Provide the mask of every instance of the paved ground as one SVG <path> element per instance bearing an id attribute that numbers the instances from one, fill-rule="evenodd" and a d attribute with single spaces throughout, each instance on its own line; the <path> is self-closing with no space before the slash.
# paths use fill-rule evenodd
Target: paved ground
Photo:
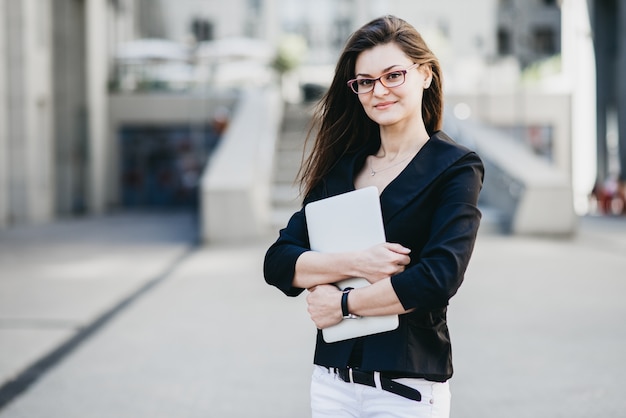
<path id="1" fill-rule="evenodd" d="M 289 299 L 264 283 L 261 271 L 263 253 L 275 235 L 244 245 L 207 247 L 195 246 L 196 221 L 190 213 L 128 214 L 89 218 L 36 227 L 21 227 L 0 231 L 0 385 L 0 398 L 8 401 L 0 411 L 0 418 L 272 417 L 308 417 L 308 387 L 314 330 L 305 312 L 304 297 Z M 626 218 L 583 218 L 576 239 L 561 240 L 481 234 L 464 285 L 452 301 L 450 315 L 456 370 L 453 382 L 453 418 L 626 417 L 626 398 L 620 383 L 626 372 L 626 303 Z"/>

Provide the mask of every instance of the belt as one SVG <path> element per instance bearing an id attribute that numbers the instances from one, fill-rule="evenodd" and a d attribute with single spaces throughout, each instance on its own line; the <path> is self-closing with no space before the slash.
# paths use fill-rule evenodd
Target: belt
<path id="1" fill-rule="evenodd" d="M 366 372 L 350 368 L 329 368 L 329 371 L 335 373 L 342 381 L 350 383 L 355 383 L 365 385 L 372 387 L 377 387 L 376 383 L 375 376 L 379 378 L 380 382 L 380 388 L 384 390 L 414 401 L 421 401 L 421 394 L 418 390 L 390 379 L 386 377 L 378 372 Z"/>

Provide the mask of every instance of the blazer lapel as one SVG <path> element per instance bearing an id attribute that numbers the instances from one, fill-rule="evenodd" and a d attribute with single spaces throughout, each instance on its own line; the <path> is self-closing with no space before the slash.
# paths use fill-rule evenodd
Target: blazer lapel
<path id="1" fill-rule="evenodd" d="M 381 205 L 385 225 L 402 209 L 409 204 L 446 170 L 470 151 L 458 145 L 444 133 L 440 131 L 433 135 L 403 171 L 386 187 L 381 195 Z"/>
<path id="2" fill-rule="evenodd" d="M 470 151 L 456 143 L 443 132 L 439 131 L 433 135 L 409 164 L 384 190 L 380 197 L 384 223 L 386 224 L 401 210 L 410 203 L 442 173 Z M 328 177 L 324 183 L 324 197 L 328 197 L 354 190 L 354 181 L 359 169 L 361 169 L 368 154 L 369 150 L 363 150 L 357 153 L 346 156 L 345 162 L 338 164 L 333 171 L 333 175 Z"/>

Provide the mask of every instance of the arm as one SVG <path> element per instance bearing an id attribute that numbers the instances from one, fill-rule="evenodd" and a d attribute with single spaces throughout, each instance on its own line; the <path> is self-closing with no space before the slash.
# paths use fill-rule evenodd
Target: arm
<path id="1" fill-rule="evenodd" d="M 476 154 L 470 153 L 450 167 L 438 178 L 436 187 L 438 191 L 430 198 L 436 198 L 434 211 L 429 219 L 430 227 L 428 239 L 419 254 L 417 263 L 391 279 L 391 283 L 398 297 L 405 309 L 417 309 L 421 311 L 428 311 L 446 306 L 449 300 L 457 291 L 461 284 L 473 250 L 481 216 L 477 206 L 478 198 L 482 183 L 484 170 L 482 162 Z"/>
<path id="2" fill-rule="evenodd" d="M 412 311 L 404 308 L 400 302 L 391 284 L 390 278 L 386 278 L 366 287 L 355 289 L 350 292 L 348 299 L 348 308 L 350 313 L 360 316 L 372 316 L 402 314 Z M 323 285 L 313 288 L 307 297 L 308 309 L 311 318 L 319 329 L 323 329 L 341 322 L 342 318 L 341 303 L 342 292 L 334 286 Z"/>
<path id="3" fill-rule="evenodd" d="M 306 229 L 304 210 L 302 209 L 292 216 L 285 228 L 280 231 L 278 239 L 269 247 L 265 255 L 263 267 L 264 278 L 267 283 L 276 287 L 288 296 L 297 296 L 303 292 L 305 288 L 295 286 L 293 283 L 296 262 L 301 255 L 309 250 L 308 235 Z"/>
<path id="4" fill-rule="evenodd" d="M 331 254 L 315 252 L 310 250 L 304 210 L 300 210 L 293 215 L 285 228 L 280 231 L 279 238 L 270 247 L 266 253 L 264 261 L 264 275 L 267 283 L 276 287 L 289 296 L 297 296 L 304 290 L 323 284 L 330 284 L 349 277 L 363 277 L 373 282 L 401 272 L 410 261 L 409 254 L 410 250 L 398 244 L 384 243 L 365 250 L 356 252 Z"/>
<path id="5" fill-rule="evenodd" d="M 362 277 L 371 282 L 375 282 L 403 271 L 410 262 L 409 254 L 411 250 L 398 244 L 390 243 L 385 243 L 360 251 L 341 253 L 324 253 L 309 251 L 301 254 L 296 263 L 293 285 L 297 287 L 309 289 L 322 284 L 331 284 L 343 279 L 355 277 Z"/>
<path id="6" fill-rule="evenodd" d="M 424 221 L 430 223 L 430 232 L 426 243 L 420 252 L 415 264 L 389 278 L 374 282 L 371 286 L 353 290 L 348 299 L 348 306 L 351 313 L 362 316 L 396 314 L 401 314 L 416 309 L 426 311 L 446 305 L 450 297 L 455 294 L 461 283 L 472 252 L 481 214 L 476 206 L 482 182 L 483 169 L 482 162 L 475 154 L 471 154 L 448 169 L 438 180 L 437 192 L 428 196 L 436 207 L 430 219 Z M 319 286 L 313 290 L 307 298 L 311 317 L 319 328 L 331 326 L 341 321 L 341 293 L 336 289 L 325 286 Z"/>

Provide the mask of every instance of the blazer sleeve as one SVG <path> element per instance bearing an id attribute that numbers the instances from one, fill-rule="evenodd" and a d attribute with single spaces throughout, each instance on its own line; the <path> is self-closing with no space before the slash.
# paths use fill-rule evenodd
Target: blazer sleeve
<path id="1" fill-rule="evenodd" d="M 279 237 L 269 248 L 266 252 L 264 260 L 263 270 L 266 283 L 276 287 L 288 296 L 297 296 L 302 293 L 304 289 L 292 286 L 293 280 L 295 273 L 295 266 L 298 258 L 305 252 L 310 251 L 310 246 L 305 216 L 304 207 L 307 203 L 320 198 L 320 186 L 317 189 L 312 191 L 310 195 L 305 198 L 302 209 L 292 215 L 286 227 L 279 232 Z"/>
<path id="2" fill-rule="evenodd" d="M 471 152 L 444 171 L 436 181 L 438 192 L 430 196 L 435 199 L 435 208 L 431 221 L 429 238 L 418 256 L 417 263 L 391 278 L 392 285 L 400 301 L 405 309 L 416 309 L 420 311 L 428 311 L 446 306 L 449 300 L 457 291 L 461 284 L 473 250 L 481 216 L 477 203 L 483 180 L 484 172 L 483 164 L 477 154 Z"/>
<path id="3" fill-rule="evenodd" d="M 278 239 L 270 246 L 265 255 L 264 264 L 263 268 L 265 280 L 268 284 L 275 286 L 288 296 L 297 296 L 305 289 L 294 287 L 292 284 L 295 271 L 295 265 L 297 260 L 301 254 L 309 250 L 308 245 L 308 235 L 306 231 L 306 225 L 304 213 L 304 208 L 292 215 L 286 227 L 280 231 Z"/>

